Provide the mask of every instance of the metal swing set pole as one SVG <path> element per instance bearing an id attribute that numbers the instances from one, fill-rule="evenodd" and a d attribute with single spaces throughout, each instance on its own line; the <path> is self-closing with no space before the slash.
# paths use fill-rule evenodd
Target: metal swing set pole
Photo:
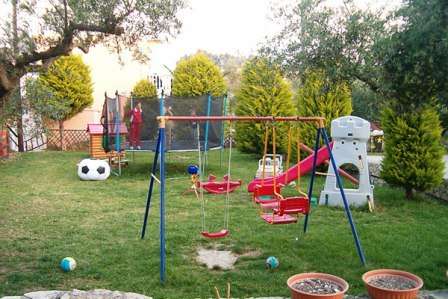
<path id="1" fill-rule="evenodd" d="M 165 172 L 165 124 L 167 120 L 178 121 L 246 121 L 267 122 L 278 121 L 276 122 L 290 121 L 313 122 L 318 124 L 315 148 L 315 155 L 313 161 L 313 168 L 310 185 L 308 193 L 310 199 L 313 191 L 314 179 L 316 174 L 317 154 L 319 145 L 319 141 L 321 134 L 330 156 L 331 164 L 335 172 L 337 183 L 340 189 L 345 211 L 349 222 L 352 234 L 354 238 L 357 251 L 362 264 L 365 265 L 366 261 L 363 251 L 345 194 L 335 161 L 324 125 L 324 118 L 320 117 L 310 117 L 290 116 L 284 117 L 262 116 L 160 116 L 156 118 L 159 122 L 159 130 L 158 145 L 156 151 L 156 156 L 160 154 L 160 224 L 159 228 L 160 244 L 160 281 L 164 284 L 166 277 L 166 264 L 165 207 L 165 185 L 166 181 Z M 147 202 L 147 210 L 149 207 L 153 182 L 154 179 L 152 175 Z M 304 231 L 308 229 L 309 215 L 306 215 Z M 154 159 L 153 172 L 155 172 L 157 159 Z M 145 223 L 148 216 L 145 212 Z M 144 236 L 144 228 L 141 235 Z"/>
<path id="2" fill-rule="evenodd" d="M 322 136 L 322 138 L 328 151 L 333 169 L 336 177 L 337 185 L 339 188 L 343 202 L 346 215 L 348 219 L 351 230 L 355 243 L 356 249 L 362 265 L 366 266 L 366 259 L 362 247 L 351 212 L 345 193 L 342 182 L 332 151 L 324 124 L 322 119 L 318 124 L 316 140 L 314 152 L 313 164 L 311 177 L 308 194 L 308 197 L 310 200 L 313 192 L 314 181 L 316 174 L 317 154 L 316 154 L 319 148 L 320 136 Z M 307 231 L 309 219 L 309 214 L 306 214 L 305 218 L 304 229 L 305 234 Z"/>

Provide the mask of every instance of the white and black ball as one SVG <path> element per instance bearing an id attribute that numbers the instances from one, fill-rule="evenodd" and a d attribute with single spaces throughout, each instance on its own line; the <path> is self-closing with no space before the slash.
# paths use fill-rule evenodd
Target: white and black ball
<path id="1" fill-rule="evenodd" d="M 81 180 L 105 180 L 109 177 L 110 173 L 110 168 L 109 164 L 105 161 L 101 160 L 87 159 L 83 159 L 78 165 L 78 175 Z"/>

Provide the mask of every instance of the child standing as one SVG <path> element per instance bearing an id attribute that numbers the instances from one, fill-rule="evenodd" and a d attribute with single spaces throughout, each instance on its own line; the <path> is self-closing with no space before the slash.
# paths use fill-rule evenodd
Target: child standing
<path id="1" fill-rule="evenodd" d="M 141 102 L 138 102 L 137 106 L 132 109 L 130 119 L 131 126 L 130 135 L 130 149 L 133 150 L 135 145 L 139 150 L 141 149 L 140 144 L 140 137 L 142 122 L 142 113 Z"/>

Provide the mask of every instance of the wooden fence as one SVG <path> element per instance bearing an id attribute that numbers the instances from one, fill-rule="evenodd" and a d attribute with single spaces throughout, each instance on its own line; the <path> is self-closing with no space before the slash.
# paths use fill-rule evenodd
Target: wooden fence
<path id="1" fill-rule="evenodd" d="M 84 150 L 88 150 L 89 146 L 89 133 L 85 130 L 69 130 L 65 129 L 63 135 L 64 150 L 70 151 Z M 60 133 L 58 129 L 50 129 L 47 133 L 47 149 L 54 149 L 61 150 L 61 140 Z"/>

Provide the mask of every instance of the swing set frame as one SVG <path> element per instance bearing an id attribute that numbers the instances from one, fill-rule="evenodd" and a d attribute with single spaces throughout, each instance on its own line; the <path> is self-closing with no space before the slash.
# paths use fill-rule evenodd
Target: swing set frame
<path id="1" fill-rule="evenodd" d="M 206 123 L 219 121 L 240 122 L 265 122 L 269 123 L 282 122 L 306 122 L 316 124 L 317 130 L 314 152 L 319 150 L 321 136 L 329 153 L 331 165 L 334 171 L 343 202 L 345 211 L 355 243 L 356 249 L 362 265 L 366 265 L 366 260 L 357 231 L 344 190 L 341 178 L 332 151 L 327 133 L 324 124 L 326 120 L 322 117 L 282 116 L 181 116 L 158 116 L 157 118 L 159 125 L 157 142 L 148 189 L 146 205 L 141 235 L 142 240 L 145 236 L 147 222 L 149 215 L 154 182 L 158 181 L 160 185 L 159 191 L 160 201 L 160 207 L 159 211 L 160 215 L 159 235 L 160 245 L 160 280 L 163 284 L 166 279 L 166 240 L 165 197 L 166 186 L 165 155 L 166 151 L 165 140 L 165 127 L 167 121 L 180 121 L 206 122 Z M 308 189 L 308 198 L 312 197 L 314 181 L 316 174 L 317 155 L 315 154 L 313 160 L 313 164 L 311 177 Z M 308 212 L 305 216 L 304 227 L 304 234 L 308 229 L 310 215 Z M 159 179 L 156 178 L 157 167 L 159 164 Z"/>

